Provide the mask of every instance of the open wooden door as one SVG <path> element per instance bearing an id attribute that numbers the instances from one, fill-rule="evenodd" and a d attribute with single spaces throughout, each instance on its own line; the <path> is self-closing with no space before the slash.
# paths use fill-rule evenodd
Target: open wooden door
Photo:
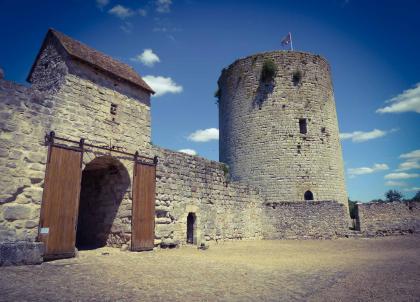
<path id="1" fill-rule="evenodd" d="M 49 148 L 48 160 L 46 170 L 38 236 L 38 240 L 44 242 L 45 246 L 44 260 L 73 257 L 75 253 L 75 244 L 79 198 L 81 183 L 81 177 L 82 173 L 81 168 L 83 154 L 81 149 L 60 146 L 51 144 Z"/>
<path id="2" fill-rule="evenodd" d="M 136 160 L 134 165 L 133 186 L 132 226 L 131 251 L 141 251 L 152 250 L 154 246 L 155 208 L 155 193 L 156 163 L 147 163 L 139 162 Z"/>

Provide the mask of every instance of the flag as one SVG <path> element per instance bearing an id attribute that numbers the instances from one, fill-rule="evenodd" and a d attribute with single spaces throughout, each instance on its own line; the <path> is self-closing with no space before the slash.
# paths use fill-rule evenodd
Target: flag
<path id="1" fill-rule="evenodd" d="M 281 44 L 284 48 L 285 47 L 290 45 L 290 49 L 293 50 L 292 41 L 291 33 L 290 32 L 281 40 Z"/>

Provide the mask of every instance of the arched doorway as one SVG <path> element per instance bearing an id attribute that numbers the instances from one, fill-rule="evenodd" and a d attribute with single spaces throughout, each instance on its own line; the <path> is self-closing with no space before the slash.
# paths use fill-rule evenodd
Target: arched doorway
<path id="1" fill-rule="evenodd" d="M 130 185 L 130 178 L 127 170 L 121 162 L 111 156 L 101 156 L 88 163 L 82 173 L 78 221 L 76 240 L 76 245 L 78 249 L 90 249 L 102 247 L 108 244 L 111 236 L 111 229 L 115 223 L 117 212 L 125 194 Z M 115 232 L 122 232 L 116 228 Z"/>
<path id="2" fill-rule="evenodd" d="M 311 201 L 309 200 L 314 200 L 314 197 L 312 192 L 308 190 L 308 192 L 307 190 L 304 194 L 304 200 L 306 200 Z"/>
<path id="3" fill-rule="evenodd" d="M 195 242 L 194 237 L 196 236 L 195 232 L 196 228 L 196 217 L 195 213 L 189 213 L 187 217 L 187 243 L 190 244 L 194 244 Z"/>

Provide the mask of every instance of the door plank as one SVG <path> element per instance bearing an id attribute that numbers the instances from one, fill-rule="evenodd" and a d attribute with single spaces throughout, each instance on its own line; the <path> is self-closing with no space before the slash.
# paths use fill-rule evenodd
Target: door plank
<path id="1" fill-rule="evenodd" d="M 40 220 L 38 240 L 44 242 L 45 246 L 44 259 L 53 259 L 73 257 L 75 252 L 76 229 L 81 181 L 81 169 L 82 153 L 80 150 L 68 149 L 52 145 L 49 150 L 49 159 L 47 164 Z"/>
<path id="2" fill-rule="evenodd" d="M 155 199 L 156 167 L 157 166 L 139 163 L 135 163 L 134 167 L 133 184 L 133 196 L 132 219 L 132 233 L 131 250 L 138 251 L 152 250 L 154 246 L 155 210 Z"/>

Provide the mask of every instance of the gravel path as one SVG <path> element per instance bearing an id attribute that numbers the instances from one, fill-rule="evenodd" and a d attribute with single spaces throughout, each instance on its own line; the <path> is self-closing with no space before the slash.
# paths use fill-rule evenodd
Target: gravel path
<path id="1" fill-rule="evenodd" d="M 38 266 L 0 267 L 0 301 L 353 301 L 420 301 L 420 236 L 409 236 L 372 239 L 344 239 L 328 241 L 245 241 L 224 243 L 212 246 L 205 252 L 192 247 L 139 253 L 125 252 L 110 248 L 80 252 L 78 258 L 49 262 Z"/>

